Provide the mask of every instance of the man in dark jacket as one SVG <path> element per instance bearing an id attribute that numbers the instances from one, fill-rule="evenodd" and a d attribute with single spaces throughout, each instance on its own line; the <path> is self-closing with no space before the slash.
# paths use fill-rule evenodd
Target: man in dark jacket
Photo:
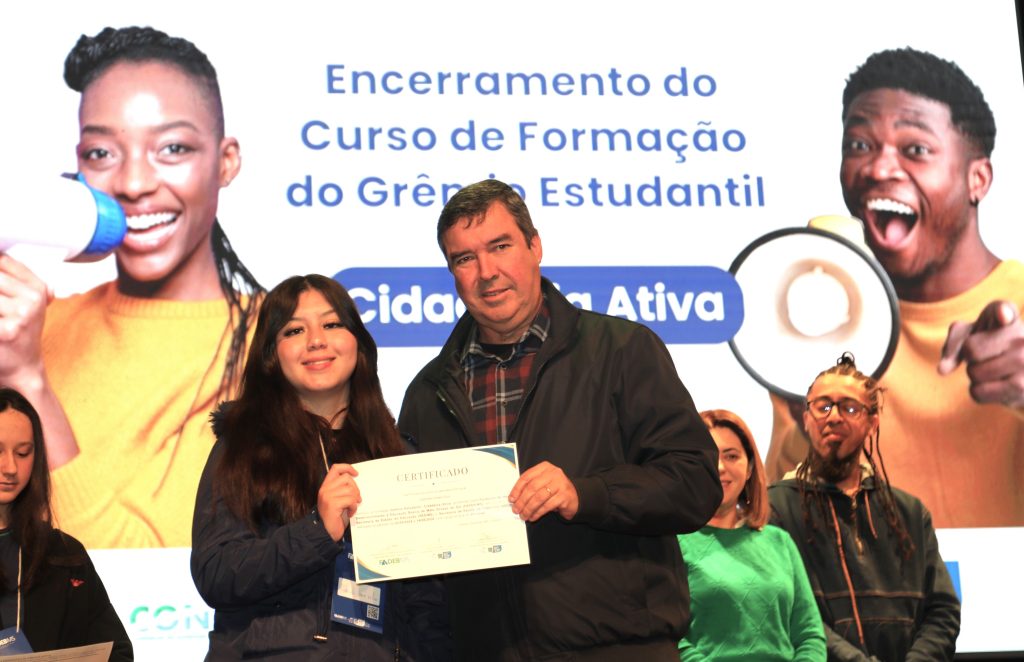
<path id="1" fill-rule="evenodd" d="M 528 523 L 530 565 L 449 576 L 447 583 L 456 651 L 462 660 L 677 660 L 677 642 L 686 632 L 689 615 L 686 571 L 674 534 L 696 530 L 711 517 L 721 500 L 716 447 L 701 421 L 663 343 L 646 326 L 575 308 L 540 274 L 541 242 L 522 198 L 506 184 L 491 179 L 462 189 L 447 203 L 438 222 L 438 241 L 467 310 L 438 356 L 422 369 L 406 391 L 399 427 L 416 438 L 423 452 L 510 441 L 516 443 L 521 466 L 527 467 L 509 495 L 512 510 Z"/>
<path id="2" fill-rule="evenodd" d="M 808 392 L 803 424 L 812 443 L 805 462 L 769 490 L 773 523 L 790 532 L 803 558 L 826 630 L 828 659 L 845 662 L 883 660 L 887 662 L 952 660 L 960 622 L 960 604 L 940 554 L 929 512 L 916 497 L 888 485 L 878 445 L 880 389 L 876 381 L 858 371 L 850 354 L 846 353 L 836 366 L 820 374 Z"/>

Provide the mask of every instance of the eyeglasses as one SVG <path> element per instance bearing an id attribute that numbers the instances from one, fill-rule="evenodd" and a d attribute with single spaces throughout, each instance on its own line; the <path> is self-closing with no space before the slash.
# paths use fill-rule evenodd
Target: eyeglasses
<path id="1" fill-rule="evenodd" d="M 860 418 L 867 411 L 868 406 L 852 398 L 842 398 L 837 402 L 825 397 L 819 397 L 806 403 L 807 409 L 816 420 L 826 420 L 836 406 L 840 415 L 845 420 L 852 421 Z"/>

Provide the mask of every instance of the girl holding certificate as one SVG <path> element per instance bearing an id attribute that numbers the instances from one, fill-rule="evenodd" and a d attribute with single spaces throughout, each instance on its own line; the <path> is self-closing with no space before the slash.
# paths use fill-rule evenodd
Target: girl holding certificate
<path id="1" fill-rule="evenodd" d="M 349 519 L 359 508 L 360 496 L 352 463 L 404 453 L 407 448 L 385 403 L 377 375 L 377 349 L 351 298 L 336 281 L 317 274 L 286 279 L 268 294 L 261 307 L 238 399 L 221 407 L 212 417 L 216 441 L 200 482 L 193 522 L 191 572 L 201 596 L 216 610 L 208 659 L 326 660 L 331 659 L 387 660 L 444 659 L 446 647 L 444 627 L 432 628 L 434 613 L 445 611 L 434 581 L 358 587 L 345 576 L 351 569 L 347 531 Z"/>
<path id="2" fill-rule="evenodd" d="M 51 526 L 50 481 L 41 421 L 36 409 L 18 391 L 0 387 L 0 587 L 0 655 L 45 651 L 109 642 L 113 642 L 110 660 L 117 662 L 134 659 L 132 645 L 121 622 L 110 603 L 103 585 L 81 543 Z"/>
<path id="3" fill-rule="evenodd" d="M 700 413 L 719 449 L 719 475 L 723 489 L 723 500 L 714 517 L 697 532 L 677 536 L 688 568 L 693 616 L 689 632 L 679 643 L 680 660 L 689 662 L 707 660 L 726 661 L 730 660 L 795 661 L 813 662 L 826 660 L 824 630 L 800 554 L 787 532 L 767 523 L 770 509 L 763 465 L 748 426 L 734 413 L 724 410 L 711 410 Z"/>

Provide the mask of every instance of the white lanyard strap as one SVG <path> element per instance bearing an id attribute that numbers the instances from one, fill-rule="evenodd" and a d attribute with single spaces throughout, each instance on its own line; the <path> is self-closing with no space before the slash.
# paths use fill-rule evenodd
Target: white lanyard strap
<path id="1" fill-rule="evenodd" d="M 19 544 L 18 567 L 17 587 L 16 610 L 16 631 L 20 631 L 21 605 L 21 592 L 22 570 L 22 549 Z"/>
<path id="2" fill-rule="evenodd" d="M 323 441 L 322 436 L 320 434 L 319 439 L 320 446 L 325 467 L 325 471 L 329 471 L 330 468 Z"/>

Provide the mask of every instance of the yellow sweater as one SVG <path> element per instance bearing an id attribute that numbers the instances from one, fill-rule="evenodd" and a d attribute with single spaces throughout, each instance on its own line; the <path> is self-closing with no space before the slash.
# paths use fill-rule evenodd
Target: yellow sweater
<path id="1" fill-rule="evenodd" d="M 1024 264 L 1006 259 L 975 287 L 951 299 L 933 303 L 900 302 L 901 332 L 894 359 L 880 382 L 885 389 L 879 441 L 891 484 L 920 498 L 932 513 L 936 527 L 1024 526 L 1024 412 L 999 405 L 979 405 L 969 397 L 969 382 L 964 365 L 945 378 L 937 373 L 937 365 L 950 323 L 957 320 L 974 321 L 983 307 L 995 299 L 1005 299 L 1024 307 Z M 773 395 L 774 425 L 768 465 L 769 479 L 776 479 L 806 456 L 808 441 L 791 417 L 784 402 Z"/>
<path id="2" fill-rule="evenodd" d="M 59 526 L 91 548 L 124 547 L 188 547 L 191 543 L 191 522 L 199 478 L 213 443 L 208 414 L 225 395 L 218 392 L 231 335 L 226 301 L 180 302 L 131 298 L 118 293 L 115 283 L 106 283 L 86 293 L 54 301 L 47 310 L 43 339 L 43 353 L 49 380 L 68 417 L 80 450 L 78 457 L 52 472 L 55 512 Z"/>

